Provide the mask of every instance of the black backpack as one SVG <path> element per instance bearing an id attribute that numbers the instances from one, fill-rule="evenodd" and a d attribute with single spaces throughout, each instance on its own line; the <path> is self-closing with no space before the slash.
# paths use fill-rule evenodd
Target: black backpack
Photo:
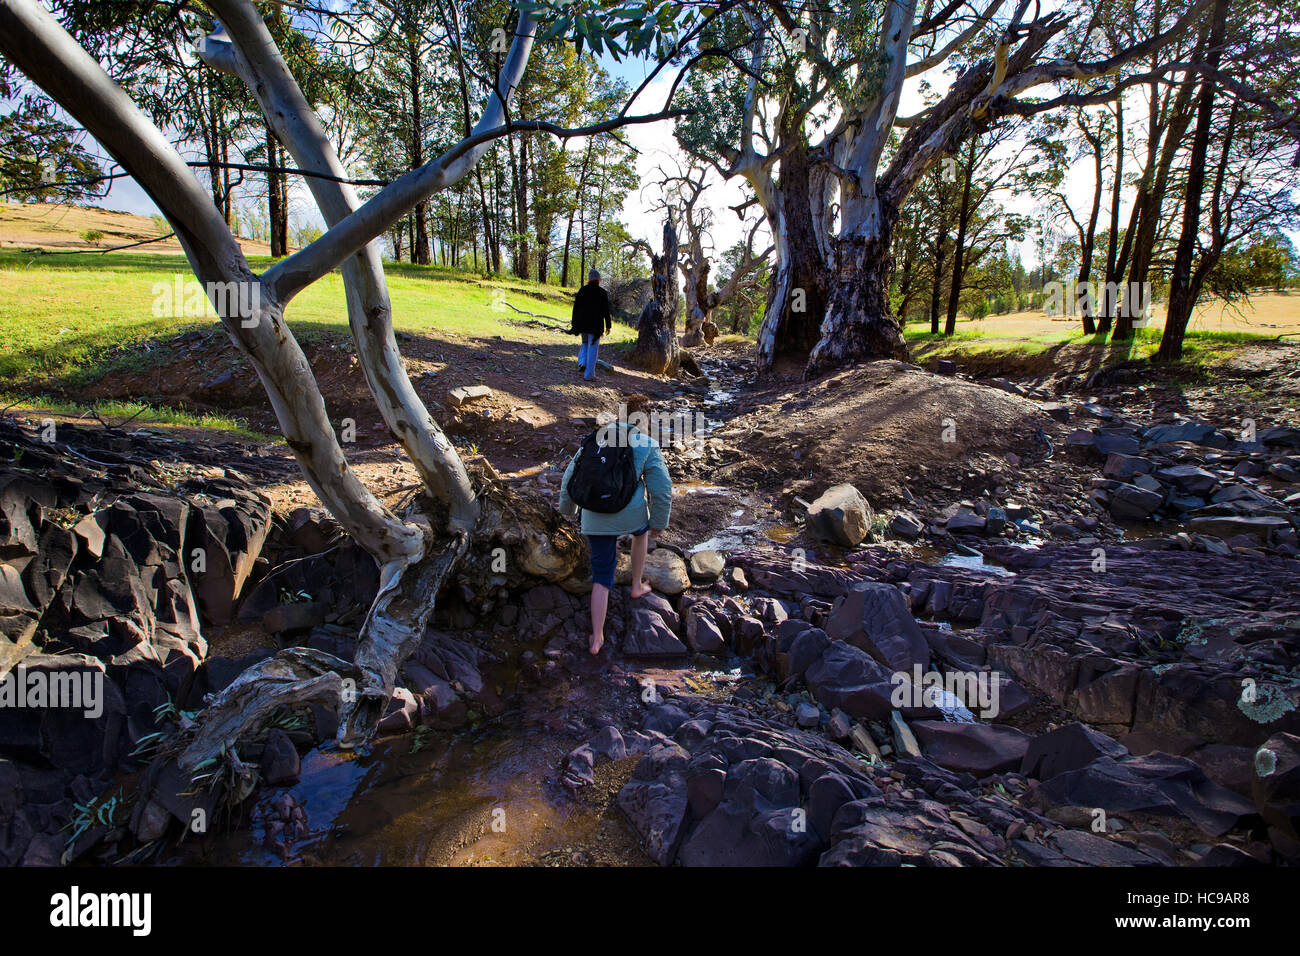
<path id="1" fill-rule="evenodd" d="M 618 513 L 632 500 L 640 480 L 636 471 L 632 446 L 627 443 L 602 446 L 598 439 L 601 429 L 597 429 L 586 437 L 575 459 L 574 469 L 568 484 L 568 494 L 575 503 L 589 511 L 608 514 Z"/>

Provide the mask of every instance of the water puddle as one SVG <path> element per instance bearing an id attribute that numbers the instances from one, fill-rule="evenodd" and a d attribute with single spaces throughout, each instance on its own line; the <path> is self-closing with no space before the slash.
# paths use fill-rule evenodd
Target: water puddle
<path id="1" fill-rule="evenodd" d="M 682 495 L 700 494 L 709 495 L 727 495 L 732 494 L 731 489 L 721 486 L 708 484 L 697 480 L 684 480 L 673 483 L 673 496 Z"/>
<path id="2" fill-rule="evenodd" d="M 516 708 L 473 729 L 456 732 L 424 732 L 381 738 L 363 752 L 347 753 L 323 745 L 304 755 L 300 780 L 292 786 L 258 793 L 248 827 L 179 847 L 169 862 L 213 865 L 420 866 L 509 866 L 549 862 L 648 865 L 636 838 L 617 809 L 587 795 L 601 789 L 601 770 L 597 770 L 597 785 L 572 798 L 557 782 L 566 755 L 611 719 L 635 723 L 634 716 L 611 717 L 631 707 L 638 711 L 642 685 L 649 680 L 665 694 L 686 691 L 725 698 L 735 683 L 753 674 L 750 664 L 734 659 L 700 659 L 698 666 L 650 666 L 627 672 L 620 667 L 562 680 L 552 686 L 521 688 Z M 280 816 L 275 807 L 288 795 L 307 814 L 306 830 L 287 843 L 276 838 Z"/>
<path id="3" fill-rule="evenodd" d="M 972 570 L 986 571 L 999 576 L 1014 576 L 1014 572 L 1000 566 L 986 562 L 983 555 L 979 554 L 970 555 L 957 552 L 951 552 L 943 556 L 937 563 L 939 566 L 956 567 Z"/>

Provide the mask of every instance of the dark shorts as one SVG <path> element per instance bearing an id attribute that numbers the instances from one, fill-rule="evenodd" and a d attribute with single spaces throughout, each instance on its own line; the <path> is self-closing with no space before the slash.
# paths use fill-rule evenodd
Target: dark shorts
<path id="1" fill-rule="evenodd" d="M 613 587 L 617 564 L 617 543 L 620 535 L 586 535 L 591 556 L 592 582 L 608 588 Z M 633 535 L 637 536 L 646 533 L 649 529 L 648 523 Z"/>

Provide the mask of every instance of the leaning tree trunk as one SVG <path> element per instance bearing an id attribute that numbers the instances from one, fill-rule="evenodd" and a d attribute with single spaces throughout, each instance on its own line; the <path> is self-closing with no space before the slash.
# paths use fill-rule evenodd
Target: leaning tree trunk
<path id="1" fill-rule="evenodd" d="M 231 297 L 210 292 L 223 325 L 261 379 L 285 436 L 311 487 L 354 539 L 380 565 L 381 587 L 360 632 L 355 664 L 322 655 L 288 654 L 217 699 L 204 711 L 183 763 L 191 767 L 230 748 L 242 729 L 291 699 L 332 699 L 340 709 L 340 744 L 367 738 L 390 698 L 397 667 L 423 630 L 441 582 L 465 550 L 481 512 L 463 465 L 414 393 L 397 354 L 376 240 L 406 210 L 461 178 L 489 146 L 486 140 L 460 149 L 393 184 L 361 210 L 344 182 L 346 175 L 317 118 L 290 75 L 258 11 L 246 0 L 209 0 L 235 43 L 206 40 L 199 49 L 205 60 L 242 78 L 258 99 L 269 126 L 305 167 L 335 178 L 308 181 L 331 227 L 323 238 L 259 276 L 254 275 L 219 212 L 170 143 L 84 49 L 35 0 L 0 0 L 0 50 L 76 118 L 140 184 L 173 226 L 198 280 L 247 293 Z M 361 362 L 386 422 L 410 452 L 437 507 L 406 521 L 392 514 L 359 480 L 344 457 L 307 360 L 283 318 L 284 305 L 301 289 L 340 266 L 347 280 L 349 314 Z M 503 128 L 504 102 L 520 81 L 531 47 L 534 23 L 524 14 L 497 87 L 476 131 L 485 134 Z"/>
<path id="2" fill-rule="evenodd" d="M 677 271 L 678 239 L 674 223 L 669 218 L 663 228 L 663 251 L 661 255 L 651 253 L 652 267 L 652 297 L 643 309 L 638 322 L 638 339 L 626 358 L 628 365 L 659 375 L 675 375 L 681 365 L 682 355 L 676 332 L 678 305 Z"/>

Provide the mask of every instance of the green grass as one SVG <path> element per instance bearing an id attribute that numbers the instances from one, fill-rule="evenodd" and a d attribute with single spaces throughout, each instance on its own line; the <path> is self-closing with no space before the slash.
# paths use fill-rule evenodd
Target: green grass
<path id="1" fill-rule="evenodd" d="M 71 384 L 96 378 L 122 361 L 148 364 L 147 342 L 161 345 L 190 328 L 210 326 L 217 318 L 204 299 L 204 314 L 155 316 L 154 303 L 163 289 L 172 290 L 178 275 L 187 284 L 193 277 L 183 256 L 118 253 L 99 255 L 33 255 L 0 251 L 0 387 L 21 392 L 52 379 L 62 379 Z M 451 339 L 488 340 L 500 335 L 516 341 L 547 341 L 554 333 L 519 323 L 529 317 L 509 309 L 508 305 L 567 324 L 573 291 L 512 278 L 491 277 L 402 263 L 386 266 L 396 330 Z M 285 316 L 300 341 L 310 342 L 347 333 L 347 317 L 342 277 L 336 272 L 309 287 L 289 304 Z M 634 331 L 618 323 L 608 341 L 617 346 L 634 338 Z M 273 260 L 255 257 L 249 263 L 259 272 Z"/>
<path id="2" fill-rule="evenodd" d="M 936 358 L 954 355 L 997 354 L 1012 356 L 1030 356 L 1044 353 L 1061 346 L 1103 346 L 1109 359 L 1119 360 L 1150 358 L 1158 349 L 1162 330 L 1158 328 L 1138 328 L 1130 341 L 1113 342 L 1100 335 L 1087 335 L 1081 329 L 1057 330 L 1013 339 L 975 329 L 960 329 L 952 336 L 932 335 L 928 325 L 918 323 L 904 328 L 905 340 L 925 358 Z M 1188 330 L 1184 337 L 1184 364 L 1200 364 L 1211 362 L 1234 346 L 1260 341 L 1275 341 L 1276 335 L 1240 331 Z"/>
<path id="3" fill-rule="evenodd" d="M 136 402 L 106 401 L 92 404 L 81 404 L 51 399 L 46 396 L 0 393 L 0 408 L 20 407 L 24 409 L 70 417 L 83 417 L 93 422 L 92 411 L 111 425 L 120 425 L 130 420 L 133 426 L 152 424 L 181 426 L 228 432 L 239 437 L 263 443 L 283 441 L 283 437 L 278 435 L 269 436 L 248 427 L 242 420 L 224 416 L 194 413 L 181 409 Z"/>

